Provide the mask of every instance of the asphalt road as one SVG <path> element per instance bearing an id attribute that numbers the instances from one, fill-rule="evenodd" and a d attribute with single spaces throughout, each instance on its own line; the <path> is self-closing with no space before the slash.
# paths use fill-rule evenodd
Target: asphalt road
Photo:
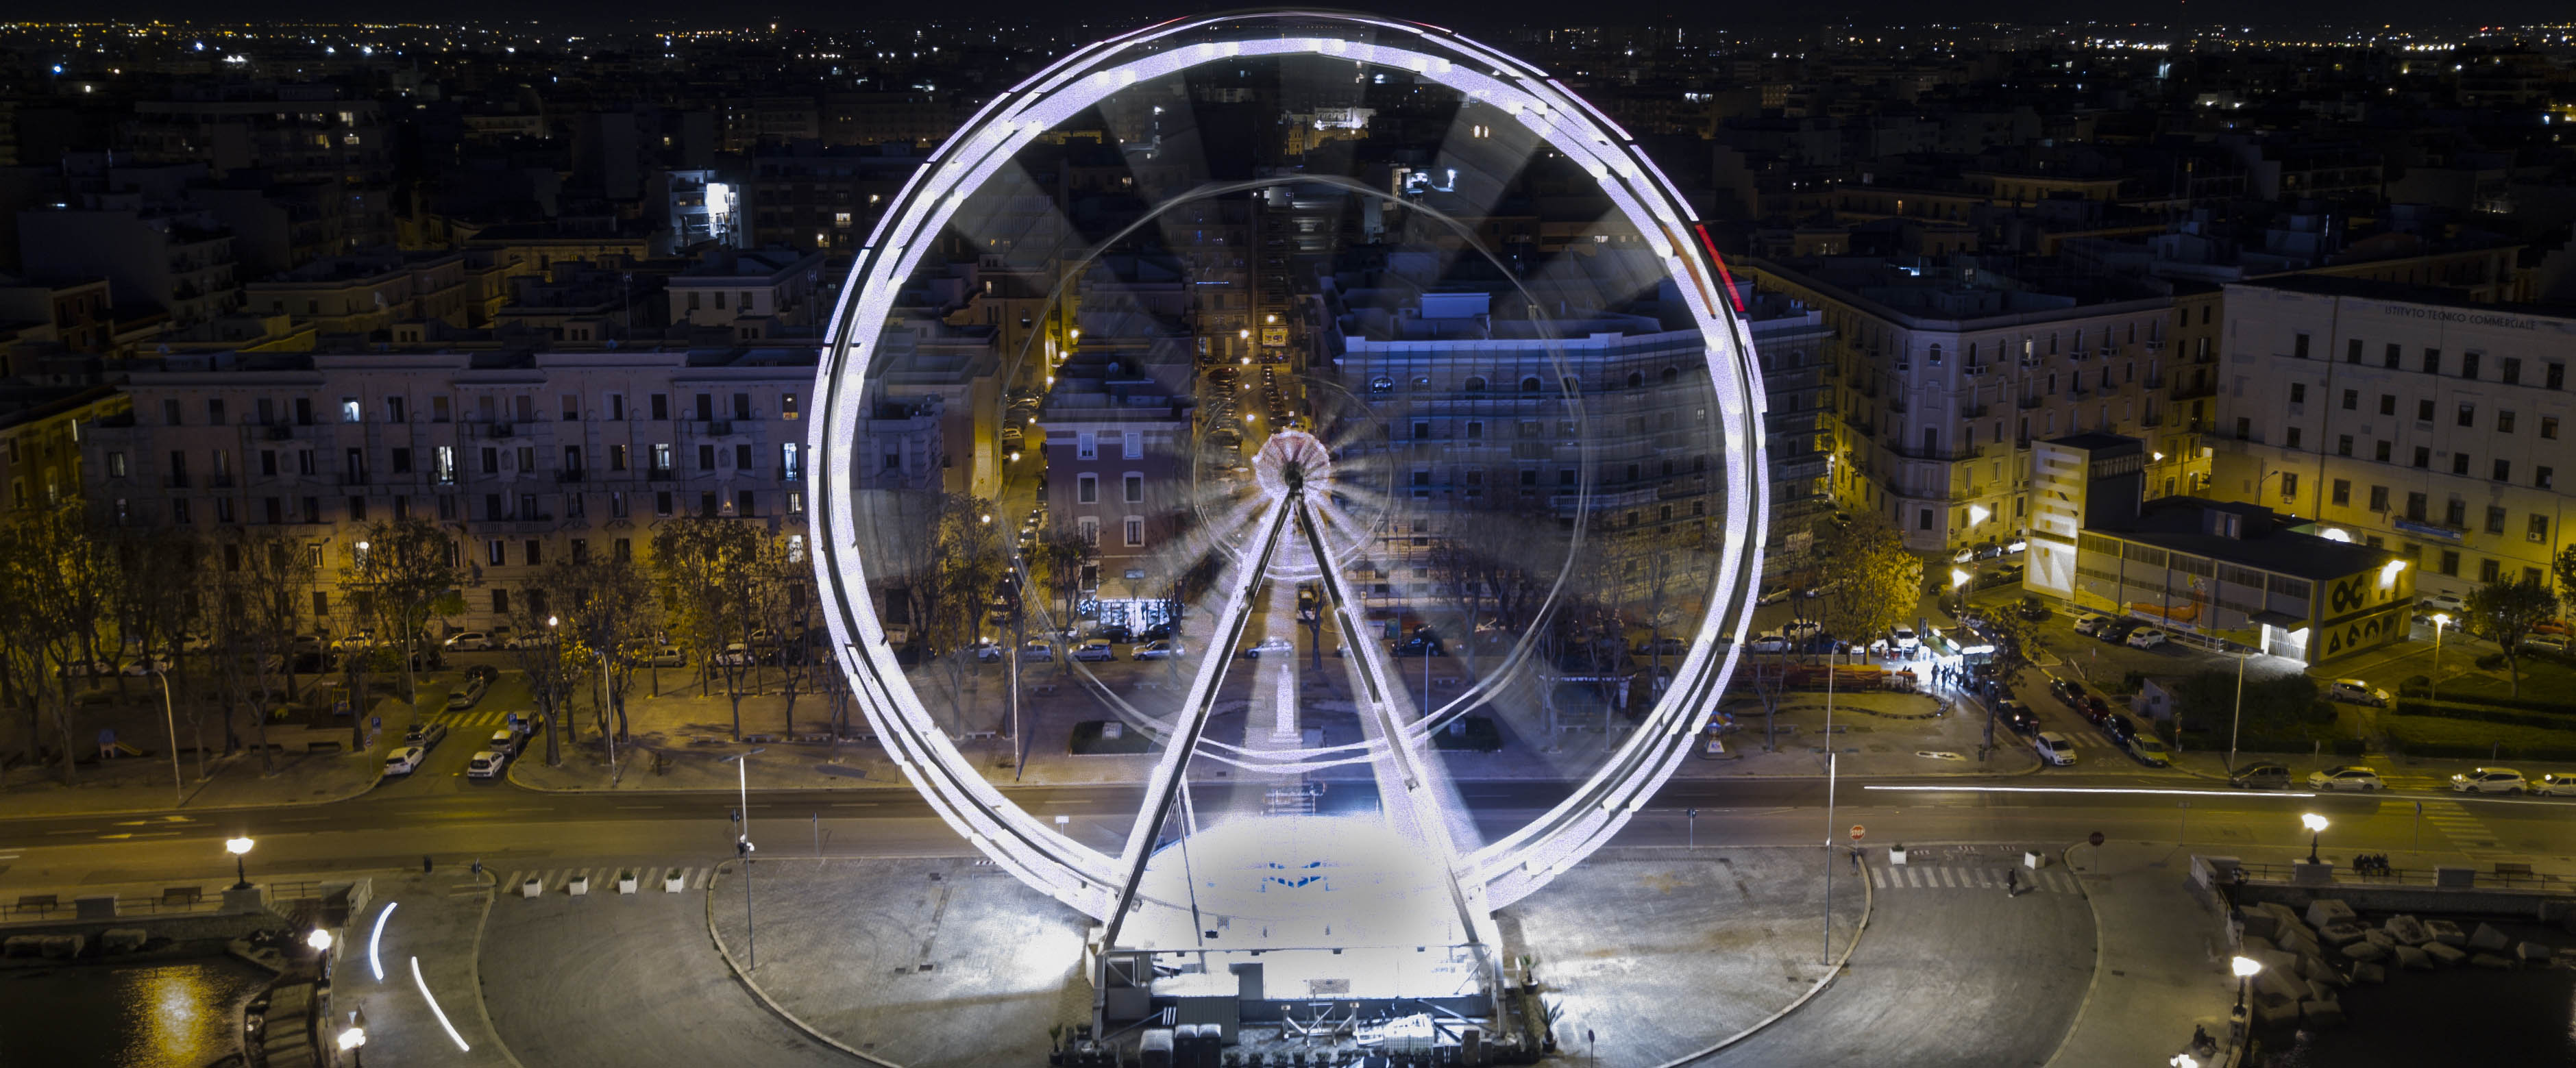
<path id="1" fill-rule="evenodd" d="M 2452 848 L 2533 856 L 2576 855 L 2576 801 L 2400 792 L 2324 796 L 2232 790 L 2167 774 L 2043 774 L 2002 779 L 1841 782 L 1827 814 L 1826 782 L 1814 779 L 1676 780 L 1622 834 L 1625 843 L 1790 844 L 1845 837 L 1851 824 L 1865 825 L 1868 843 L 1958 841 L 2073 842 L 2096 830 L 2118 840 L 2185 841 L 2211 849 L 2306 846 L 2297 816 L 2309 810 L 2328 816 L 2327 852 Z M 706 857 L 729 853 L 733 834 L 731 795 L 544 794 L 449 777 L 456 789 L 374 793 L 339 803 L 220 813 L 0 820 L 0 864 L 19 868 L 6 879 L 19 884 L 36 869 L 93 882 L 158 878 L 222 865 L 219 840 L 244 833 L 258 840 L 253 866 L 300 872 L 417 866 L 420 857 L 525 864 L 557 857 Z M 967 846 L 910 791 L 754 791 L 750 808 L 754 837 L 774 854 L 808 855 L 817 839 L 831 855 L 962 854 Z M 1065 815 L 1076 837 L 1110 849 L 1133 817 L 1140 791 L 1126 786 L 1044 786 L 1004 791 L 1040 817 Z M 1466 781 L 1458 789 L 1489 834 L 1500 834 L 1564 796 L 1571 784 L 1559 781 Z M 1335 783 L 1327 808 L 1367 808 L 1369 786 Z M 1199 788 L 1213 800 L 1229 785 L 1218 781 Z"/>

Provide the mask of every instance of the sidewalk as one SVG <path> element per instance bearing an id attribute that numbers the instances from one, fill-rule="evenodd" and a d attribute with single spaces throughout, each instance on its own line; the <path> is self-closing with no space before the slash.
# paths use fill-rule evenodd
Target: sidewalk
<path id="1" fill-rule="evenodd" d="M 2077 1068 L 2165 1065 L 2189 1045 L 2196 1025 L 2225 1043 L 2234 993 L 2226 919 L 2213 894 L 2190 884 L 2188 848 L 2179 845 L 2122 844 L 2078 845 L 2059 855 L 2078 875 L 2094 914 L 2099 954 L 2088 991 L 2074 1021 L 2049 1064 Z"/>
<path id="2" fill-rule="evenodd" d="M 74 783 L 62 784 L 57 767 L 13 767 L 0 791 L 0 815 L 13 819 L 173 811 L 187 812 L 334 802 L 363 794 L 379 781 L 387 745 L 400 739 L 412 720 L 409 705 L 386 697 L 373 710 L 385 723 L 373 745 L 357 752 L 279 753 L 272 757 L 274 773 L 263 776 L 259 757 L 252 751 L 206 758 L 203 779 L 194 754 L 180 755 L 180 789 L 175 789 L 168 752 L 79 765 Z M 255 742 L 256 734 L 245 726 L 241 738 L 246 745 Z M 424 688 L 424 700 L 436 696 Z"/>

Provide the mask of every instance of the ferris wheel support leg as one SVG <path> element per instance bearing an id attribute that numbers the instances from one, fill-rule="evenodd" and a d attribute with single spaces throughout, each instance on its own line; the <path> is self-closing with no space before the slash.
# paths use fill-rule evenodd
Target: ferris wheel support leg
<path id="1" fill-rule="evenodd" d="M 1315 558 L 1326 598 L 1351 649 L 1354 668 L 1363 686 L 1358 701 L 1386 742 L 1384 758 L 1392 764 L 1402 789 L 1380 799 L 1391 825 L 1410 828 L 1435 863 L 1493 1003 L 1494 1019 L 1501 1019 L 1504 988 L 1499 936 L 1481 887 L 1460 878 L 1460 862 L 1443 797 L 1448 795 L 1445 776 L 1429 763 L 1418 746 L 1426 743 L 1411 736 L 1390 697 L 1386 666 L 1375 642 L 1363 640 L 1340 574 L 1331 564 L 1319 528 L 1301 495 L 1287 498 Z"/>
<path id="2" fill-rule="evenodd" d="M 1134 906 L 1155 842 L 1186 785 L 1186 764 L 1202 735 L 1231 658 L 1227 654 L 1238 645 L 1251 618 L 1256 593 L 1268 580 L 1269 570 L 1291 515 L 1290 501 L 1273 504 L 1262 522 L 1264 532 L 1257 555 L 1246 558 L 1236 576 L 1236 585 L 1218 619 L 1207 654 L 1201 657 L 1193 681 L 1150 779 L 1143 808 L 1130 830 L 1119 861 L 1123 875 L 1114 906 L 1105 921 L 1099 948 L 1102 957 L 1117 946 L 1124 923 Z"/>

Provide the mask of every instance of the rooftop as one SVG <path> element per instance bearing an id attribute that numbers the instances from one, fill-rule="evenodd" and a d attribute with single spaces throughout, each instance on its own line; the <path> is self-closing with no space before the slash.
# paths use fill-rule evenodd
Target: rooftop
<path id="1" fill-rule="evenodd" d="M 2403 557 L 2390 551 L 2294 531 L 2295 521 L 2260 505 L 2220 502 L 2196 497 L 2176 496 L 2145 501 L 2138 518 L 2126 527 L 2099 532 L 2159 548 L 2315 581 L 2326 581 L 2380 568 Z M 2241 538 L 2208 533 L 2207 515 L 2214 510 L 2244 517 Z"/>

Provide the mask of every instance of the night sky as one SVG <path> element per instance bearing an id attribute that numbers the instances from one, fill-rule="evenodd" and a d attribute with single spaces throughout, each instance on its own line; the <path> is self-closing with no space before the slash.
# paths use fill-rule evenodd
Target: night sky
<path id="1" fill-rule="evenodd" d="M 1514 23 L 1597 25 L 1672 19 L 1689 26 L 1800 29 L 1835 23 L 1875 26 L 1936 21 L 2007 21 L 2042 25 L 2089 19 L 2204 24 L 2221 19 L 2275 27 L 2378 22 L 2423 27 L 2425 5 L 2384 0 L 2121 0 L 2078 4 L 2055 0 L 1837 0 L 1789 5 L 1731 5 L 1679 0 L 1641 0 L 1617 5 L 1571 5 L 1555 0 L 1398 0 L 1379 4 L 1334 4 L 1468 28 Z M 102 18 L 221 22 L 279 19 L 317 22 L 507 20 L 539 19 L 574 29 L 599 32 L 636 19 L 713 28 L 776 18 L 784 25 L 823 29 L 858 26 L 880 18 L 910 22 L 931 13 L 920 5 L 777 0 L 737 4 L 650 0 L 606 4 L 591 0 L 389 0 L 349 3 L 338 0 L 143 0 L 103 3 L 74 0 L 24 0 L 11 6 L 11 18 L 98 20 Z M 988 0 L 957 9 L 981 16 L 1050 22 L 1143 23 L 1181 14 L 1234 9 L 1236 4 L 1148 3 L 1108 0 L 1085 4 L 1069 20 L 1067 4 L 1045 0 Z M 2505 24 L 2576 17 L 2565 0 L 2493 0 L 2439 9 L 2456 25 Z"/>

